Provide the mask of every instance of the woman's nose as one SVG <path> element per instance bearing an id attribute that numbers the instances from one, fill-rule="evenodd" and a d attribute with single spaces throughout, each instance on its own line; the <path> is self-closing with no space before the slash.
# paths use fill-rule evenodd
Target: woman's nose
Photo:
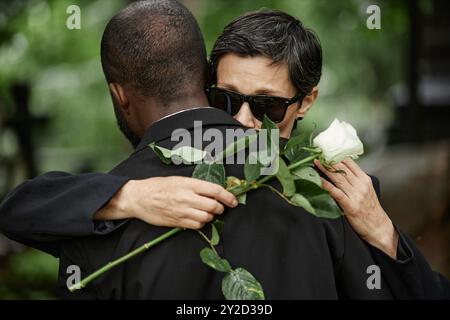
<path id="1" fill-rule="evenodd" d="M 244 125 L 245 127 L 254 128 L 255 128 L 256 122 L 255 124 L 255 119 L 247 102 L 244 102 L 241 107 L 239 111 L 234 117 L 234 119 L 238 121 Z"/>

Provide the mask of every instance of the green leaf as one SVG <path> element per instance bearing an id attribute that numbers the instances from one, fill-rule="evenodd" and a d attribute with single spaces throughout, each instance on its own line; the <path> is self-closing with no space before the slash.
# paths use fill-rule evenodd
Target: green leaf
<path id="1" fill-rule="evenodd" d="M 318 185 L 311 181 L 302 179 L 295 180 L 297 192 L 307 199 L 312 208 L 314 208 L 314 212 L 309 211 L 318 217 L 325 218 L 338 218 L 343 215 L 341 210 L 335 201 L 326 190 L 322 189 Z"/>
<path id="2" fill-rule="evenodd" d="M 315 215 L 316 215 L 316 211 L 315 210 L 311 205 L 310 203 L 303 195 L 296 193 L 290 200 L 292 204 L 303 208 L 307 211 Z"/>
<path id="3" fill-rule="evenodd" d="M 214 225 L 220 236 L 220 234 L 221 234 L 224 227 L 224 222 L 218 219 L 216 219 L 212 224 Z"/>
<path id="4" fill-rule="evenodd" d="M 235 270 L 233 270 L 226 275 L 225 276 L 222 281 L 222 291 L 224 295 L 227 300 L 264 300 L 265 298 L 262 286 L 251 273 L 246 270 L 242 268 L 238 268 Z"/>
<path id="5" fill-rule="evenodd" d="M 277 138 L 273 136 L 273 131 L 277 131 L 278 133 L 277 137 L 279 138 L 279 129 L 276 124 L 265 115 L 264 116 L 259 134 L 261 136 L 265 134 L 267 137 L 267 149 L 271 151 L 271 148 L 273 144 L 276 155 L 278 155 L 279 149 L 278 147 L 279 143 L 279 139 L 275 139 Z M 271 154 L 271 158 L 276 156 Z"/>
<path id="6" fill-rule="evenodd" d="M 167 164 L 167 165 L 171 163 L 171 157 L 170 150 L 162 147 L 156 146 L 156 144 L 154 142 L 148 145 L 153 150 L 163 163 Z"/>
<path id="7" fill-rule="evenodd" d="M 298 161 L 310 156 L 314 154 L 319 154 L 320 150 L 317 148 L 311 147 L 311 139 L 304 134 L 300 134 L 300 131 L 297 131 L 296 134 L 292 134 L 290 139 L 285 145 L 281 153 L 284 156 L 288 159 L 290 164 Z"/>
<path id="8" fill-rule="evenodd" d="M 247 182 L 251 183 L 258 179 L 260 177 L 262 165 L 261 164 L 258 160 L 258 156 L 256 152 L 253 152 L 248 155 L 244 167 L 244 175 Z"/>
<path id="9" fill-rule="evenodd" d="M 196 149 L 192 147 L 188 146 L 184 146 L 172 151 L 171 152 L 171 156 L 174 157 L 178 157 L 182 159 L 184 163 L 188 164 L 197 163 L 203 160 L 207 154 L 207 152 L 203 150 Z"/>
<path id="10" fill-rule="evenodd" d="M 303 149 L 303 147 L 301 147 L 297 146 L 283 154 L 289 160 L 289 164 L 292 164 L 300 160 L 304 159 L 313 155 L 313 153 L 309 151 Z M 312 160 L 309 162 L 311 163 L 314 161 Z"/>
<path id="11" fill-rule="evenodd" d="M 306 137 L 302 135 L 294 135 L 296 136 L 291 135 L 291 137 L 286 144 L 283 149 L 283 153 L 292 148 L 296 146 L 303 147 L 305 147 L 309 145 Z"/>
<path id="12" fill-rule="evenodd" d="M 243 185 L 242 186 L 238 186 L 231 189 L 226 189 L 234 195 L 238 197 L 242 195 L 243 194 L 245 194 L 245 190 L 247 187 Z M 239 202 L 239 199 L 238 200 Z"/>
<path id="13" fill-rule="evenodd" d="M 266 175 L 275 175 L 278 170 L 279 150 L 279 145 L 280 141 L 279 136 L 279 129 L 274 122 L 270 120 L 266 115 L 263 120 L 261 129 L 258 134 L 258 149 L 257 156 L 258 162 L 262 165 L 258 168 L 259 174 Z M 256 173 L 257 166 L 253 166 L 253 168 L 248 168 L 249 172 L 251 170 Z"/>
<path id="14" fill-rule="evenodd" d="M 200 252 L 200 256 L 203 263 L 204 263 L 213 269 L 220 272 L 228 272 L 232 271 L 231 267 L 228 261 L 225 259 L 220 258 L 211 248 L 207 247 L 204 247 Z"/>
<path id="15" fill-rule="evenodd" d="M 301 167 L 297 168 L 290 172 L 294 175 L 294 176 L 297 180 L 297 178 L 307 180 L 312 182 L 316 184 L 320 187 L 322 186 L 322 182 L 321 181 L 320 176 L 317 171 L 313 168 L 308 166 L 304 167 Z"/>
<path id="16" fill-rule="evenodd" d="M 305 147 L 309 146 L 308 138 L 302 135 L 298 135 L 291 138 L 290 138 L 288 142 L 283 149 L 282 153 L 289 161 L 289 163 L 293 163 L 305 158 L 313 154 L 309 151 L 302 149 Z"/>
<path id="17" fill-rule="evenodd" d="M 261 129 L 278 129 L 277 125 L 268 117 L 265 114 L 262 122 Z"/>
<path id="18" fill-rule="evenodd" d="M 247 135 L 240 138 L 235 141 L 226 147 L 224 151 L 220 153 L 216 156 L 216 160 L 225 159 L 245 149 L 252 143 L 256 140 L 257 136 L 256 134 L 250 134 L 252 135 Z"/>
<path id="19" fill-rule="evenodd" d="M 196 166 L 191 177 L 207 181 L 218 184 L 224 187 L 225 183 L 225 168 L 223 164 L 217 164 L 215 163 L 211 164 L 201 163 Z"/>
<path id="20" fill-rule="evenodd" d="M 294 177 L 291 174 L 286 164 L 282 158 L 279 159 L 279 164 L 278 171 L 276 175 L 277 178 L 280 182 L 283 188 L 283 194 L 289 197 L 295 194 L 296 188 L 294 181 Z"/>
<path id="21" fill-rule="evenodd" d="M 247 186 L 245 185 L 239 185 L 241 186 L 236 186 L 229 188 L 227 188 L 227 192 L 228 191 L 231 193 L 236 196 L 239 196 L 245 193 L 241 193 L 244 192 Z"/>
<path id="22" fill-rule="evenodd" d="M 247 194 L 245 193 L 242 194 L 237 197 L 237 199 L 239 204 L 246 204 L 246 200 Z"/>
<path id="23" fill-rule="evenodd" d="M 215 246 L 219 243 L 220 239 L 219 233 L 215 225 L 213 224 L 211 224 L 212 232 L 211 241 L 211 245 Z"/>
<path id="24" fill-rule="evenodd" d="M 189 146 L 185 146 L 172 150 L 163 147 L 157 146 L 153 141 L 149 146 L 158 156 L 164 164 L 170 164 L 176 158 L 181 159 L 184 163 L 189 164 L 196 163 L 202 161 L 206 157 L 207 153 L 206 151 L 193 148 Z"/>

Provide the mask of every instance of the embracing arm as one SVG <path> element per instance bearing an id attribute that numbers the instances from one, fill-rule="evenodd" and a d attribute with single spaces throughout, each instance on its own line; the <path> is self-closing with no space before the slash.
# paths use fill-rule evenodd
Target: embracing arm
<path id="1" fill-rule="evenodd" d="M 98 173 L 74 175 L 62 172 L 50 172 L 26 181 L 14 189 L 5 197 L 0 205 L 0 231 L 17 241 L 28 243 L 60 240 L 66 238 L 96 234 L 95 224 L 93 220 L 96 212 L 106 204 L 129 179 L 127 178 Z"/>
<path id="2" fill-rule="evenodd" d="M 109 221 L 136 218 L 154 225 L 198 229 L 224 211 L 224 204 L 230 207 L 237 206 L 237 201 L 234 196 L 223 188 L 213 183 L 185 177 L 157 177 L 140 180 L 133 180 L 108 174 L 87 174 L 73 175 L 62 172 L 50 172 L 34 179 L 26 181 L 8 194 L 0 205 L 0 231 L 12 239 L 54 254 L 59 240 L 96 234 L 107 234 L 119 226 Z"/>

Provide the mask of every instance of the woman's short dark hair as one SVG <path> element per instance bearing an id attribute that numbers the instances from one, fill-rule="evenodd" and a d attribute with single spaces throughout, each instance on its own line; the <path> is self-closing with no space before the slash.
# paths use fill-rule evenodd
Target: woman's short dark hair
<path id="1" fill-rule="evenodd" d="M 309 94 L 314 86 L 318 84 L 321 76 L 322 60 L 322 49 L 317 36 L 312 30 L 305 28 L 299 20 L 288 14 L 280 11 L 265 9 L 248 13 L 236 19 L 227 25 L 216 41 L 212 50 L 210 58 L 211 65 L 210 84 L 215 83 L 217 66 L 221 56 L 228 53 L 232 53 L 244 56 L 253 56 L 262 55 L 271 58 L 274 63 L 286 63 L 288 66 L 290 79 L 300 94 Z"/>

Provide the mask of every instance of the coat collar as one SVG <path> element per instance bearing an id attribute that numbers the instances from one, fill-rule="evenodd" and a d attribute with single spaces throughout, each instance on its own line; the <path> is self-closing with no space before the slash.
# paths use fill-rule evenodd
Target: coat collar
<path id="1" fill-rule="evenodd" d="M 220 109 L 209 107 L 200 107 L 181 111 L 165 117 L 152 124 L 146 131 L 140 142 L 136 148 L 136 151 L 139 151 L 146 147 L 152 142 L 156 143 L 166 139 L 170 138 L 174 130 L 182 128 L 189 130 L 194 128 L 194 121 L 202 121 L 202 126 L 225 125 L 241 127 L 243 126 L 228 114 Z"/>

